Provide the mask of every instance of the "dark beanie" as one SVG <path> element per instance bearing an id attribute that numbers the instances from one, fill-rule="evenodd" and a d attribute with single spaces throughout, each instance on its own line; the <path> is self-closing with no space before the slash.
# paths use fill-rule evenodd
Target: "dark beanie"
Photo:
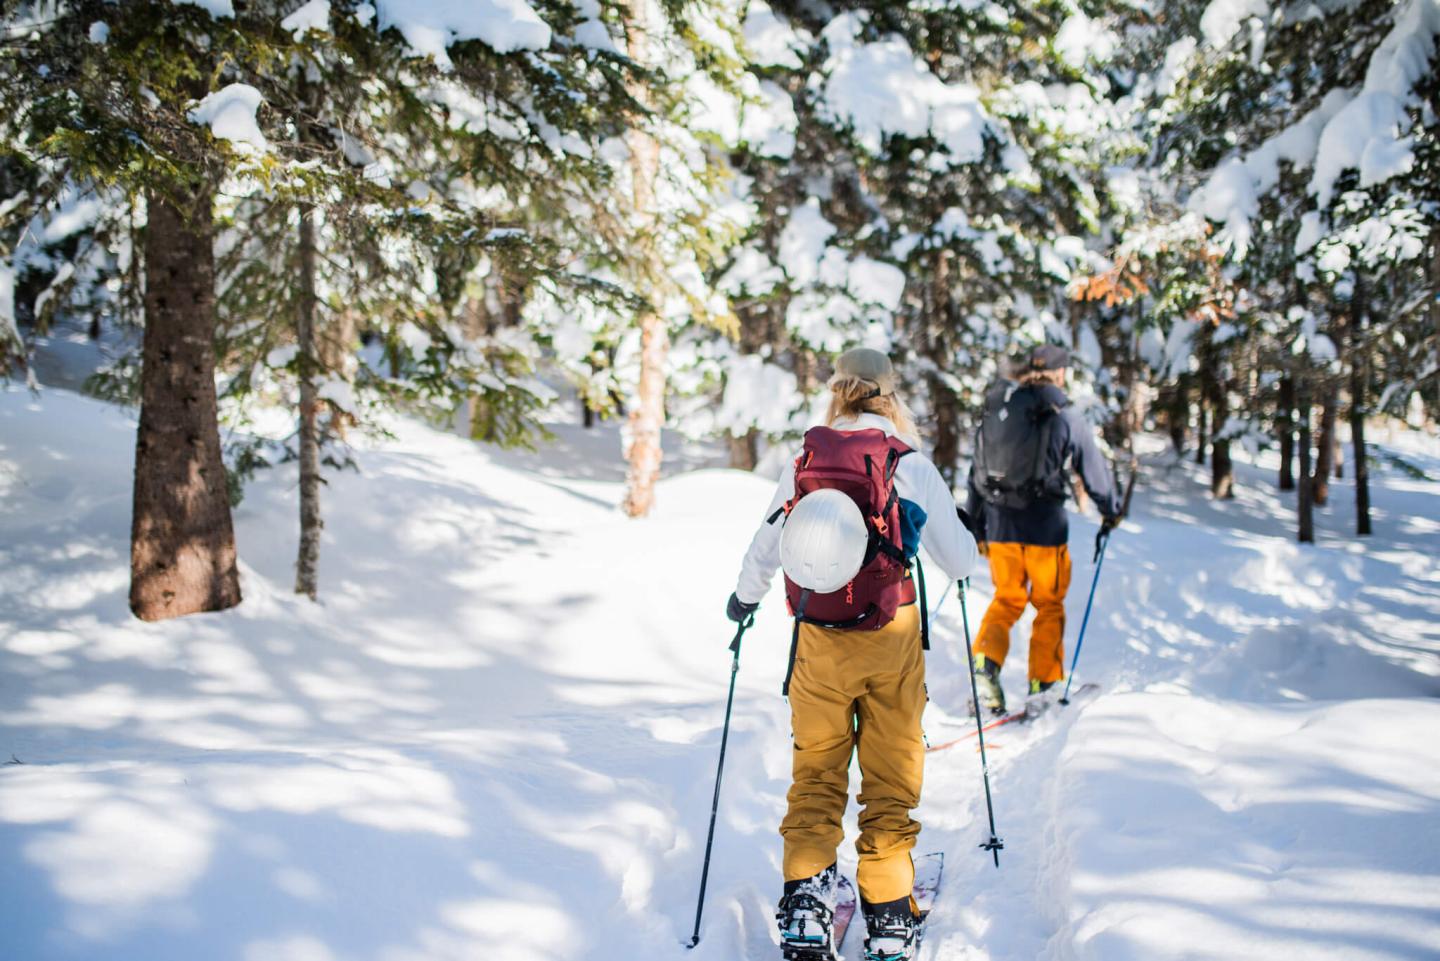
<path id="1" fill-rule="evenodd" d="M 1069 352 L 1061 346 L 1050 344 L 1045 344 L 1032 349 L 1028 359 L 1028 369 L 1032 371 L 1041 371 L 1058 370 L 1068 368 L 1070 361 Z"/>

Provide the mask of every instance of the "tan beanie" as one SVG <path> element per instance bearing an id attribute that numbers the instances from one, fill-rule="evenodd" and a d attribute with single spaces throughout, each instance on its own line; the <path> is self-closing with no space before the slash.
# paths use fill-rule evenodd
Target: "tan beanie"
<path id="1" fill-rule="evenodd" d="M 870 348 L 858 347 L 849 350 L 840 355 L 835 362 L 835 373 L 831 381 L 832 385 L 838 379 L 846 377 L 856 377 L 876 384 L 880 395 L 889 395 L 895 392 L 895 376 L 893 366 L 888 356 L 881 352 Z"/>

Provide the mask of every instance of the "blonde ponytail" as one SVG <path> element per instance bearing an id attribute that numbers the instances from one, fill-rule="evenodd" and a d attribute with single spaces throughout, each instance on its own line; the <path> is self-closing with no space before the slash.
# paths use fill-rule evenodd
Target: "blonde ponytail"
<path id="1" fill-rule="evenodd" d="M 826 426 L 834 426 L 837 421 L 856 418 L 863 413 L 870 413 L 889 419 L 894 426 L 897 436 L 912 447 L 920 448 L 919 434 L 913 414 L 896 393 L 875 396 L 878 389 L 876 382 L 863 378 L 836 374 L 829 382 L 831 397 L 826 418 Z"/>

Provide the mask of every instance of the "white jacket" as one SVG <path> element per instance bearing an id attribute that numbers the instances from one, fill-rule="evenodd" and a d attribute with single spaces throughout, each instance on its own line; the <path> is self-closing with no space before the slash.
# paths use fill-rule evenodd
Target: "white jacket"
<path id="1" fill-rule="evenodd" d="M 973 537 L 959 520 L 952 492 L 932 462 L 918 451 L 901 457 L 896 473 L 896 488 L 899 496 L 918 505 L 928 515 L 921 534 L 922 547 L 952 581 L 967 578 L 979 564 L 979 554 Z M 781 477 L 774 496 L 745 556 L 735 593 L 743 603 L 758 603 L 767 592 L 780 561 L 780 539 L 783 524 L 767 522 L 794 494 L 794 461 L 791 457 Z M 839 421 L 832 426 L 841 431 L 877 428 L 892 436 L 896 435 L 895 426 L 889 419 L 865 412 L 855 419 Z"/>

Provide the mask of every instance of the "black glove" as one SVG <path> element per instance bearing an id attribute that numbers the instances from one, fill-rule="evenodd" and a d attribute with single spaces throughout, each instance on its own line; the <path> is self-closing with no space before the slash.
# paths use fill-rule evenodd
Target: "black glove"
<path id="1" fill-rule="evenodd" d="M 962 524 L 971 534 L 978 541 L 984 540 L 983 531 L 980 529 L 975 520 L 965 509 L 957 505 L 956 509 L 958 517 Z"/>
<path id="2" fill-rule="evenodd" d="M 727 618 L 736 623 L 742 623 L 759 608 L 759 603 L 747 603 L 740 600 L 737 594 L 732 592 L 727 602 L 726 613 Z"/>
<path id="3" fill-rule="evenodd" d="M 1095 546 L 1094 562 L 1098 563 L 1111 532 L 1118 527 L 1122 519 L 1120 515 L 1109 515 L 1104 518 L 1096 537 Z"/>

